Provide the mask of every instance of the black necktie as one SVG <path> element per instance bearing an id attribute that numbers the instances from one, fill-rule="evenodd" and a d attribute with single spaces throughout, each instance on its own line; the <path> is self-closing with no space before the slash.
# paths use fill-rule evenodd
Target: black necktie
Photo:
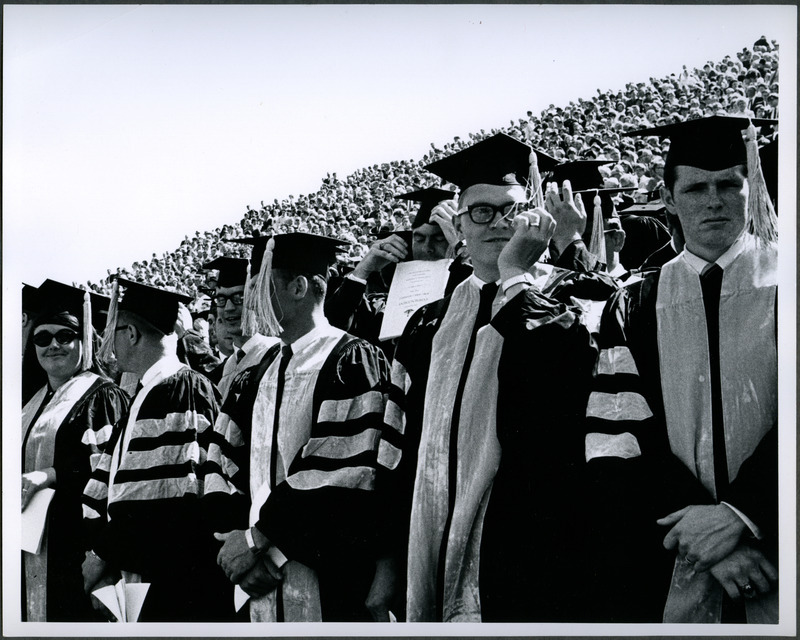
<path id="1" fill-rule="evenodd" d="M 489 323 L 491 316 L 492 306 L 500 286 L 495 282 L 484 284 L 481 290 L 478 314 L 476 320 L 476 326 L 479 328 Z"/>
<path id="2" fill-rule="evenodd" d="M 700 275 L 700 280 L 705 310 L 709 351 L 709 362 L 711 393 L 712 436 L 714 463 L 715 493 L 718 501 L 728 486 L 727 456 L 726 452 L 722 402 L 719 351 L 719 305 L 723 273 L 723 269 L 716 264 L 712 264 Z"/>
<path id="3" fill-rule="evenodd" d="M 290 345 L 284 345 L 281 350 L 281 360 L 279 365 L 276 391 L 274 417 L 271 452 L 270 459 L 270 486 L 273 491 L 276 485 L 277 471 L 278 438 L 279 420 L 279 416 L 285 381 L 285 374 L 289 361 L 292 356 L 292 351 Z"/>
<path id="4" fill-rule="evenodd" d="M 236 358 L 237 364 L 243 359 L 246 354 L 245 353 L 242 349 L 239 349 L 236 354 Z"/>

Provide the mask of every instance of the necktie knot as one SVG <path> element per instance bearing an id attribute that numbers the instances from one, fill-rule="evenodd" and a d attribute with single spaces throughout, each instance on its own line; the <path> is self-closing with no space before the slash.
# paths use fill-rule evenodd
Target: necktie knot
<path id="1" fill-rule="evenodd" d="M 244 357 L 246 354 L 243 349 L 239 349 L 236 354 L 236 357 L 237 363 L 241 361 Z"/>
<path id="2" fill-rule="evenodd" d="M 291 347 L 291 345 L 284 345 L 281 349 L 281 354 L 283 359 L 288 361 L 292 356 L 293 354 Z"/>
<path id="3" fill-rule="evenodd" d="M 711 263 L 704 269 L 700 277 L 704 280 L 710 280 L 721 279 L 723 273 L 723 269 L 716 263 Z"/>

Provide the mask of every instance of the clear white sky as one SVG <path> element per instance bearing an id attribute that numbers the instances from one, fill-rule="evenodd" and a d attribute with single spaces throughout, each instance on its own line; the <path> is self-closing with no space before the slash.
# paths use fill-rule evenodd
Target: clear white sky
<path id="1" fill-rule="evenodd" d="M 440 144 L 471 131 L 507 125 L 509 120 L 603 90 L 623 88 L 626 81 L 644 81 L 734 54 L 763 35 L 780 40 L 784 54 L 793 51 L 795 7 L 516 5 L 494 6 L 188 6 L 6 5 L 4 9 L 3 214 L 4 289 L 18 288 L 20 280 L 36 285 L 49 276 L 66 282 L 101 279 L 109 269 L 176 248 L 185 235 L 239 221 L 248 206 L 316 190 L 328 171 L 345 175 L 360 167 L 392 159 L 419 159 L 434 141 Z"/>

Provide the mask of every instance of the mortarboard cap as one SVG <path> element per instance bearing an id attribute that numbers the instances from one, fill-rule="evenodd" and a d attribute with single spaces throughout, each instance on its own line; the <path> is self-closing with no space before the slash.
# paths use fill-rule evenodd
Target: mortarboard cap
<path id="1" fill-rule="evenodd" d="M 29 313 L 38 313 L 39 306 L 38 297 L 38 289 L 30 285 L 23 283 L 22 290 L 22 311 Z"/>
<path id="2" fill-rule="evenodd" d="M 613 160 L 577 160 L 570 162 L 562 163 L 553 168 L 550 176 L 545 182 L 554 182 L 561 184 L 565 180 L 569 180 L 574 193 L 580 191 L 602 187 L 603 183 L 603 178 L 598 169 L 601 165 L 612 164 Z"/>
<path id="3" fill-rule="evenodd" d="M 666 205 L 660 201 L 635 204 L 624 209 L 621 214 L 626 215 L 658 217 L 664 214 L 666 210 Z"/>
<path id="4" fill-rule="evenodd" d="M 217 286 L 227 288 L 245 285 L 247 278 L 247 260 L 242 258 L 237 258 L 225 256 L 220 256 L 206 263 L 201 267 L 205 270 L 218 270 Z"/>
<path id="5" fill-rule="evenodd" d="M 717 115 L 708 117 L 624 133 L 628 136 L 656 136 L 669 138 L 671 142 L 665 165 L 666 172 L 678 165 L 690 166 L 709 171 L 718 171 L 739 165 L 747 165 L 747 155 L 742 133 L 751 123 L 756 127 L 776 124 L 777 120 L 751 119 L 746 117 L 724 116 Z"/>
<path id="6" fill-rule="evenodd" d="M 249 245 L 252 247 L 250 259 L 250 276 L 256 276 L 259 272 L 268 241 L 270 240 L 271 236 L 263 236 L 225 239 L 224 241 L 239 244 Z"/>
<path id="7" fill-rule="evenodd" d="M 193 321 L 200 319 L 207 321 L 212 312 L 210 308 L 197 311 L 189 311 Z"/>
<path id="8" fill-rule="evenodd" d="M 463 191 L 474 184 L 507 185 L 517 185 L 527 186 L 531 167 L 530 155 L 535 152 L 539 171 L 548 171 L 558 164 L 558 160 L 525 144 L 503 133 L 499 133 L 454 154 L 425 166 L 425 169 L 445 180 L 458 186 Z"/>
<path id="9" fill-rule="evenodd" d="M 179 303 L 188 304 L 193 299 L 189 296 L 161 289 L 122 278 L 116 278 L 119 286 L 118 303 L 118 311 L 126 311 L 138 315 L 164 334 L 170 334 L 174 332 L 176 322 L 179 312 Z"/>
<path id="10" fill-rule="evenodd" d="M 52 280 L 47 278 L 36 290 L 39 315 L 36 320 L 35 326 L 43 324 L 60 324 L 78 330 L 83 326 L 84 303 L 87 291 Z"/>
<path id="11" fill-rule="evenodd" d="M 636 187 L 621 187 L 619 188 L 596 189 L 577 191 L 575 193 L 580 193 L 586 202 L 586 195 L 593 200 L 595 195 L 600 197 L 602 216 L 605 221 L 614 218 L 618 218 L 616 207 L 613 197 L 622 193 L 635 191 Z"/>
<path id="12" fill-rule="evenodd" d="M 432 209 L 441 202 L 455 198 L 456 194 L 452 191 L 431 187 L 395 196 L 400 200 L 409 200 L 421 203 L 419 209 L 412 224 L 412 230 L 429 223 Z"/>
<path id="13" fill-rule="evenodd" d="M 274 236 L 274 247 L 272 251 L 272 268 L 296 270 L 305 273 L 319 275 L 327 279 L 328 268 L 336 262 L 336 254 L 351 244 L 339 239 L 313 234 L 298 232 L 293 232 Z"/>

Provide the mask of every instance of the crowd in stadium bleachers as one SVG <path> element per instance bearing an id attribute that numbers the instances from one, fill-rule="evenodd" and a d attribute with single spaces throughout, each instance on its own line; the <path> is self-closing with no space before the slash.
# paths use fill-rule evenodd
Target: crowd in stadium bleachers
<path id="1" fill-rule="evenodd" d="M 107 279 L 86 283 L 93 291 L 109 293 L 112 275 L 120 275 L 155 286 L 173 288 L 197 297 L 205 279 L 200 266 L 220 253 L 245 256 L 248 250 L 221 241 L 225 238 L 303 231 L 336 237 L 351 242 L 350 255 L 355 263 L 364 255 L 379 230 L 407 229 L 414 214 L 407 203 L 399 203 L 393 196 L 427 186 L 431 179 L 421 167 L 499 132 L 513 136 L 562 161 L 581 159 L 611 159 L 614 163 L 600 167 L 605 187 L 638 187 L 635 201 L 643 201 L 662 184 L 664 158 L 669 142 L 651 138 L 623 138 L 623 132 L 718 114 L 743 114 L 757 117 L 778 118 L 778 44 L 762 37 L 751 47 L 691 70 L 686 67 L 664 78 L 626 84 L 623 90 L 596 91 L 598 95 L 562 106 L 549 105 L 538 117 L 528 110 L 526 117 L 502 127 L 472 133 L 439 146 L 431 143 L 431 151 L 419 160 L 396 160 L 361 169 L 344 178 L 329 173 L 315 193 L 264 203 L 257 209 L 249 207 L 240 222 L 187 236 L 176 250 L 109 271 Z"/>

